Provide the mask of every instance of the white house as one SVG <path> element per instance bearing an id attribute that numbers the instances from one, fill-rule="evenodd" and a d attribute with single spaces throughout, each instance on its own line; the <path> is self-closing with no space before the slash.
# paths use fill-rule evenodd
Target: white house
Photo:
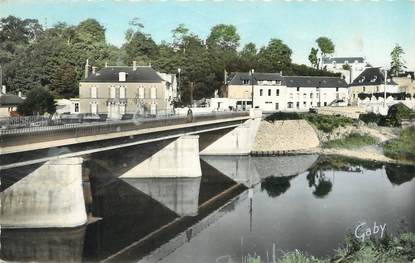
<path id="1" fill-rule="evenodd" d="M 335 73 L 340 73 L 345 80 L 347 84 L 352 83 L 366 68 L 371 66 L 366 62 L 366 59 L 362 57 L 334 57 L 330 58 L 324 58 L 322 64 L 322 68 L 324 68 L 328 71 Z"/>
<path id="2" fill-rule="evenodd" d="M 265 84 L 254 85 L 254 100 L 253 104 L 255 108 L 259 108 L 265 111 L 307 111 L 313 107 L 319 107 L 333 105 L 341 103 L 346 104 L 348 99 L 348 89 L 347 84 L 343 79 L 335 77 L 290 76 L 284 76 L 282 82 L 264 85 Z"/>

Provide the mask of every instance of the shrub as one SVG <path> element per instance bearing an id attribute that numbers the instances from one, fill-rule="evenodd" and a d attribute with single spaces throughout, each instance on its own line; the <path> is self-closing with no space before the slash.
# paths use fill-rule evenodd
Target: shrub
<path id="1" fill-rule="evenodd" d="M 383 146 L 384 154 L 387 156 L 394 159 L 412 162 L 415 162 L 415 127 L 410 127 L 403 130 L 402 131 L 399 138 L 391 140 Z"/>
<path id="2" fill-rule="evenodd" d="M 376 144 L 377 142 L 378 141 L 374 138 L 368 135 L 362 135 L 355 133 L 353 133 L 342 139 L 338 139 L 326 142 L 323 146 L 323 147 L 328 148 L 344 148 L 351 149 L 360 147 L 368 145 Z"/>

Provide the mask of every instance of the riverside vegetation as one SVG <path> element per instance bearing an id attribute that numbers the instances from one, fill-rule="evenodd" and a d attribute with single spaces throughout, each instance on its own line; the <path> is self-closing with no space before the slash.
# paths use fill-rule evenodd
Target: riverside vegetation
<path id="1" fill-rule="evenodd" d="M 389 263 L 412 262 L 415 258 L 415 234 L 410 232 L 408 233 L 402 233 L 396 236 L 391 236 L 387 235 L 380 239 L 369 239 L 362 242 L 350 233 L 345 236 L 344 244 L 341 248 L 337 249 L 334 256 L 330 258 L 317 258 L 297 250 L 286 253 L 276 262 L 281 263 L 327 263 L 331 262 L 340 263 L 350 263 L 354 262 L 365 263 Z M 258 257 L 250 257 L 248 261 L 250 263 L 263 263 L 267 262 Z"/>

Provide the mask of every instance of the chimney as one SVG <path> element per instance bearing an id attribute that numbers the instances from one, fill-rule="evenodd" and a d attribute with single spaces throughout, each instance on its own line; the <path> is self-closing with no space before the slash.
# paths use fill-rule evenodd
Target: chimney
<path id="1" fill-rule="evenodd" d="M 105 64 L 105 68 L 109 67 L 108 66 L 108 62 L 106 60 Z"/>
<path id="2" fill-rule="evenodd" d="M 22 98 L 22 92 L 20 90 L 18 93 L 18 97 Z"/>
<path id="3" fill-rule="evenodd" d="M 137 65 L 136 61 L 133 61 L 133 71 L 136 71 L 137 67 Z"/>
<path id="4" fill-rule="evenodd" d="M 92 74 L 94 74 L 95 76 L 96 72 L 96 68 L 98 67 L 92 66 Z"/>
<path id="5" fill-rule="evenodd" d="M 6 94 L 6 86 L 4 85 L 2 85 L 1 92 L 2 94 Z"/>
<path id="6" fill-rule="evenodd" d="M 85 67 L 85 71 L 84 75 L 85 79 L 88 78 L 89 70 L 89 59 L 87 59 L 86 62 Z"/>

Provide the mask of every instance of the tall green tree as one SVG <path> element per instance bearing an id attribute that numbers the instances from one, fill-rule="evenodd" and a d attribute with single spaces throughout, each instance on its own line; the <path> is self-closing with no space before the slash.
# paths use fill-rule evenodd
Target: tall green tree
<path id="1" fill-rule="evenodd" d="M 206 43 L 209 48 L 218 47 L 222 49 L 227 49 L 236 50 L 236 49 L 239 45 L 240 36 L 239 35 L 235 26 L 233 25 L 220 24 L 218 25 L 217 25 L 212 28 L 210 33 L 206 40 Z"/>
<path id="2" fill-rule="evenodd" d="M 402 56 L 405 54 L 405 53 L 401 46 L 397 44 L 396 44 L 390 54 L 391 56 L 391 73 L 396 76 L 405 69 L 405 62 Z"/>
<path id="3" fill-rule="evenodd" d="M 64 64 L 58 68 L 52 80 L 51 86 L 51 90 L 55 97 L 63 98 L 67 98 L 76 97 L 78 94 L 78 87 L 77 76 L 76 71 L 74 66 L 70 64 Z"/>
<path id="4" fill-rule="evenodd" d="M 17 110 L 19 114 L 24 115 L 42 115 L 46 113 L 52 114 L 56 112 L 56 107 L 55 103 L 54 98 L 50 92 L 46 89 L 42 87 L 37 87 L 32 89 L 31 89 L 27 95 L 27 97 L 22 104 L 19 105 Z"/>
<path id="5" fill-rule="evenodd" d="M 335 46 L 331 39 L 330 39 L 326 37 L 320 37 L 316 40 L 316 44 L 317 43 L 323 58 L 327 57 L 328 55 L 333 54 L 335 50 Z"/>
<path id="6" fill-rule="evenodd" d="M 308 58 L 311 64 L 314 68 L 318 69 L 319 65 L 318 60 L 318 49 L 317 49 L 313 47 L 312 46 L 309 57 Z"/>
<path id="7" fill-rule="evenodd" d="M 261 48 L 258 55 L 258 63 L 259 71 L 270 72 L 276 72 L 287 69 L 291 63 L 291 58 L 292 50 L 285 44 L 284 44 L 282 40 L 278 39 L 271 39 L 267 46 Z"/>

